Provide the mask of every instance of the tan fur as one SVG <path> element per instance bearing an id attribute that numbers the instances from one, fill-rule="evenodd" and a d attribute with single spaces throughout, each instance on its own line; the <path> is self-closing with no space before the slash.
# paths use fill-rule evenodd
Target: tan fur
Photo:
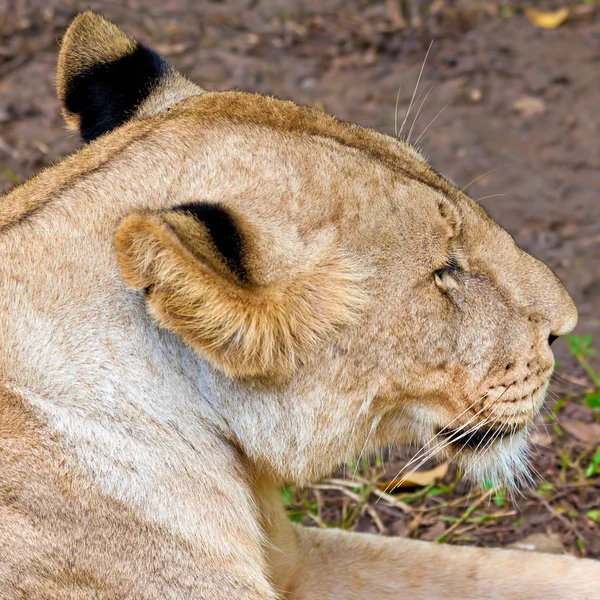
<path id="1" fill-rule="evenodd" d="M 0 539 L 0 598 L 99 599 L 165 597 L 166 592 L 186 597 L 189 589 L 197 589 L 199 596 L 209 598 L 214 585 L 218 585 L 224 597 L 255 598 L 268 593 L 264 583 L 250 583 L 236 561 L 223 557 L 216 563 L 206 559 L 207 553 L 200 548 L 188 546 L 168 531 L 146 520 L 128 506 L 107 497 L 76 470 L 65 468 L 63 451 L 46 429 L 13 394 L 2 391 L 0 395 L 2 459 L 0 466 L 0 510 L 3 534 Z M 169 564 L 168 572 L 160 567 Z"/>
<path id="2" fill-rule="evenodd" d="M 473 424 L 519 429 L 512 439 L 494 442 L 474 473 L 508 480 L 522 469 L 528 426 L 541 403 L 554 363 L 547 336 L 570 332 L 578 316 L 569 295 L 548 268 L 524 252 L 473 201 L 432 170 L 414 149 L 399 141 L 290 103 L 236 92 L 208 93 L 169 73 L 127 123 L 13 191 L 0 202 L 0 430 L 0 598 L 143 598 L 262 599 L 599 598 L 600 568 L 597 562 L 508 551 L 450 547 L 412 541 L 291 527 L 278 500 L 278 485 L 311 482 L 362 450 L 409 441 L 425 443 L 440 427 Z M 130 51 L 129 39 L 97 15 L 87 13 L 75 21 L 66 36 L 60 58 L 59 93 L 74 72 Z M 248 282 L 235 276 L 200 222 L 172 208 L 191 202 L 218 203 L 233 215 L 243 237 Z M 445 452 L 473 468 L 473 453 L 450 445 Z M 453 258 L 461 270 L 440 270 Z"/>

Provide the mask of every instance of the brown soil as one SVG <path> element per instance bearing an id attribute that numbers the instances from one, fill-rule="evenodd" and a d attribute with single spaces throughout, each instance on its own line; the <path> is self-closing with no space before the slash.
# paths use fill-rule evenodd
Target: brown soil
<path id="1" fill-rule="evenodd" d="M 173 65 L 208 89 L 245 89 L 323 108 L 339 117 L 393 134 L 396 98 L 399 86 L 399 122 L 403 120 L 428 44 L 435 39 L 423 76 L 420 100 L 433 85 L 411 137 L 415 140 L 444 106 L 450 102 L 419 142 L 436 168 L 468 190 L 516 239 L 520 245 L 552 266 L 573 296 L 581 313 L 577 333 L 600 336 L 600 4 L 571 4 L 571 16 L 559 29 L 538 29 L 523 16 L 519 2 L 413 0 L 420 12 L 403 28 L 384 0 L 330 0 L 298 2 L 294 0 L 216 0 L 203 2 L 144 0 L 101 1 L 0 0 L 0 193 L 79 147 L 79 140 L 65 130 L 53 89 L 58 41 L 71 17 L 91 6 L 167 57 Z M 390 475 L 401 462 L 394 456 L 385 476 L 382 467 L 361 467 L 363 482 L 345 489 L 321 489 L 301 491 L 289 499 L 292 516 L 323 525 L 329 523 L 390 534 L 477 544 L 506 545 L 533 533 L 559 533 L 561 544 L 570 552 L 600 557 L 600 525 L 587 515 L 600 508 L 598 475 L 584 475 L 600 439 L 577 429 L 580 424 L 593 425 L 600 416 L 582 403 L 582 395 L 593 387 L 563 342 L 554 344 L 563 382 L 555 385 L 549 407 L 566 391 L 572 394 L 558 415 L 565 427 L 549 422 L 541 427 L 535 466 L 554 488 L 538 483 L 517 502 L 492 494 L 465 515 L 486 493 L 476 489 L 470 496 L 451 469 L 445 479 L 446 489 L 436 484 L 395 494 L 411 509 L 408 513 L 376 499 L 367 486 Z M 412 115 L 403 133 L 409 133 Z"/>

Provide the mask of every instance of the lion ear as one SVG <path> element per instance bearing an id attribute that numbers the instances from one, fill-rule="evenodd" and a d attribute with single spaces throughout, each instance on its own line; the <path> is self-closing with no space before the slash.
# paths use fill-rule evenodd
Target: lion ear
<path id="1" fill-rule="evenodd" d="M 58 61 L 57 78 L 57 89 L 63 115 L 69 127 L 79 131 L 84 141 L 88 142 L 134 118 L 143 118 L 162 111 L 172 104 L 187 97 L 201 93 L 202 89 L 188 81 L 171 68 L 158 54 L 131 38 L 100 15 L 88 11 L 74 18 L 63 39 Z"/>
<path id="2" fill-rule="evenodd" d="M 116 250 L 124 280 L 134 287 L 145 290 L 148 308 L 160 325 L 178 334 L 199 354 L 215 364 L 230 376 L 288 375 L 299 364 L 306 361 L 343 326 L 355 320 L 365 299 L 362 287 L 363 271 L 347 256 L 327 247 L 310 267 L 289 277 L 262 284 L 254 282 L 252 265 L 257 253 L 249 253 L 250 238 L 248 225 L 219 205 L 191 204 L 158 213 L 132 215 L 121 222 L 116 235 Z"/>

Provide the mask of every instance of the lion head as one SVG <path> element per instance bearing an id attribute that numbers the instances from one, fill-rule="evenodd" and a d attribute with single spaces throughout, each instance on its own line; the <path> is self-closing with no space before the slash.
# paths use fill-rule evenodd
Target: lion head
<path id="1" fill-rule="evenodd" d="M 414 441 L 446 456 L 457 456 L 463 467 L 505 482 L 522 470 L 529 426 L 543 401 L 553 367 L 552 340 L 571 331 L 578 317 L 572 300 L 550 268 L 528 254 L 466 194 L 434 170 L 415 148 L 393 137 L 339 121 L 323 112 L 270 98 L 235 92 L 209 93 L 187 81 L 153 53 L 98 16 L 88 12 L 76 20 L 65 37 L 59 63 L 58 86 L 66 121 L 101 151 L 127 134 L 136 141 L 121 160 L 137 190 L 146 181 L 147 195 L 127 194 L 104 212 L 114 225 L 114 261 L 128 285 L 120 293 L 132 304 L 153 315 L 139 327 L 164 328 L 175 334 L 160 338 L 163 345 L 187 345 L 198 359 L 180 366 L 205 389 L 202 397 L 222 419 L 224 435 L 258 468 L 279 481 L 303 482 L 322 475 L 361 450 Z"/>

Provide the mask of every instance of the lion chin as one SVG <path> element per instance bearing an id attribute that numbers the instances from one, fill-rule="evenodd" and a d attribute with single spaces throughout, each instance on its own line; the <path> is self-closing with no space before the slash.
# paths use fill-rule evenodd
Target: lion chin
<path id="1" fill-rule="evenodd" d="M 529 432 L 525 429 L 503 435 L 491 432 L 488 439 L 484 438 L 474 447 L 470 446 L 448 452 L 450 458 L 454 458 L 465 475 L 474 485 L 482 484 L 496 488 L 503 487 L 510 491 L 517 491 L 528 485 L 532 484 L 533 480 L 529 473 L 529 462 L 528 458 L 530 450 Z"/>

